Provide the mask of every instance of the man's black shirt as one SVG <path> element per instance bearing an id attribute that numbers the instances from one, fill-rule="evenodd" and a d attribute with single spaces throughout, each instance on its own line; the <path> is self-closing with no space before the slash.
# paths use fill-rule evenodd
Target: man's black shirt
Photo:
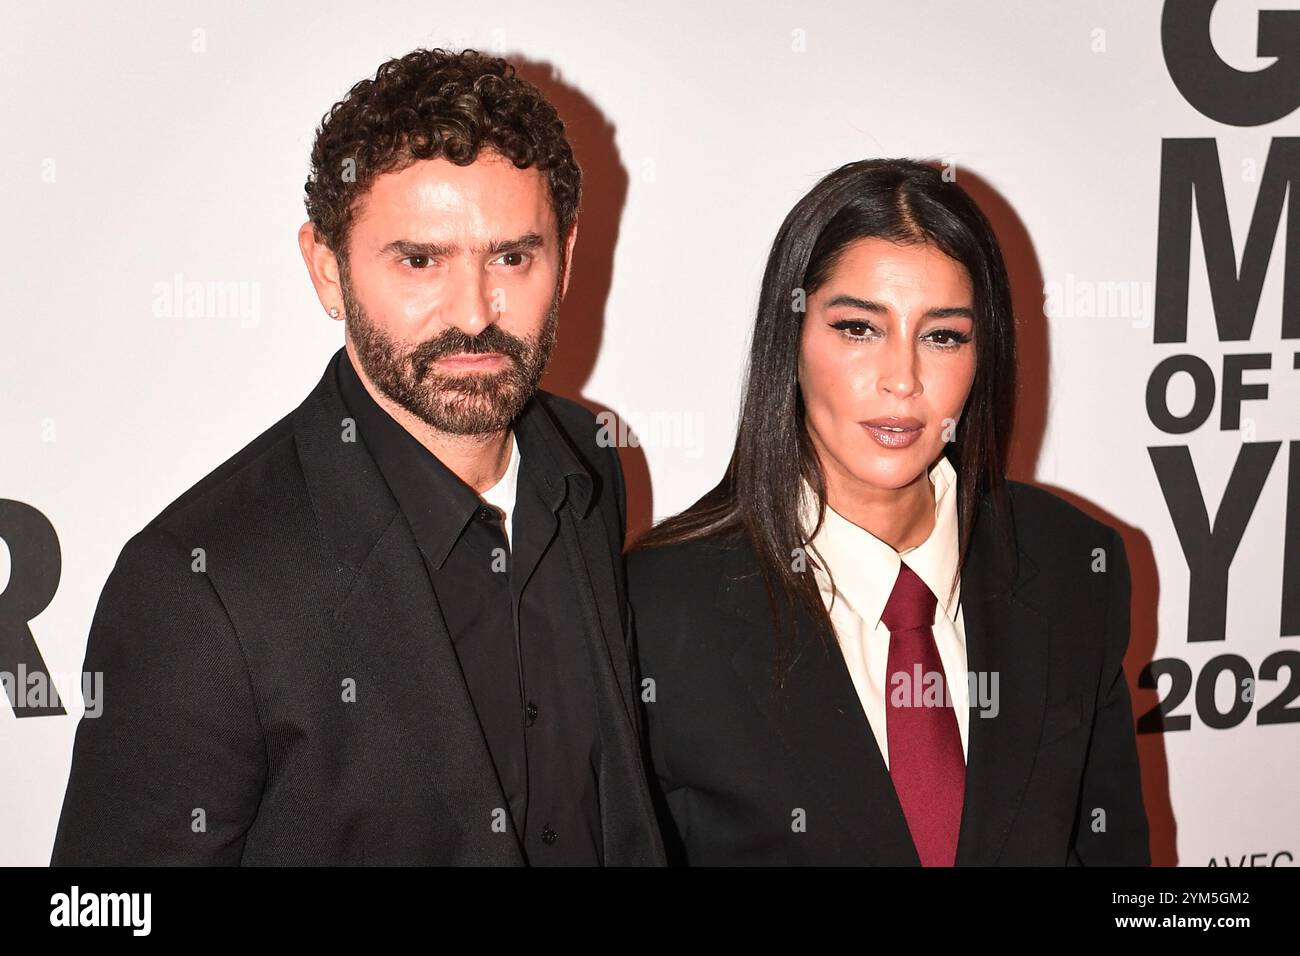
<path id="1" fill-rule="evenodd" d="M 572 519 L 562 507 L 570 494 L 582 508 L 592 492 L 592 477 L 565 443 L 548 434 L 543 411 L 531 400 L 513 424 L 520 460 L 510 547 L 500 514 L 375 402 L 359 378 L 345 350 L 338 367 L 340 392 L 356 423 L 357 430 L 408 521 L 419 546 L 506 800 L 511 823 L 530 864 L 600 864 L 602 856 L 598 786 L 599 746 L 591 659 L 579 614 L 573 572 L 559 533 L 559 522 Z"/>

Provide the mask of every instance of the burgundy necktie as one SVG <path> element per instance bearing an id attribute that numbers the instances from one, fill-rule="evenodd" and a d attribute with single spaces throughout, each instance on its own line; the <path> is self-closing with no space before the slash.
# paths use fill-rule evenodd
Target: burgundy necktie
<path id="1" fill-rule="evenodd" d="M 903 562 L 881 619 L 890 632 L 886 692 L 889 772 L 923 867 L 954 865 L 964 795 L 965 765 L 956 715 L 943 690 L 948 686 L 932 631 L 937 598 L 913 570 Z M 925 704 L 929 675 L 939 674 L 939 705 Z"/>

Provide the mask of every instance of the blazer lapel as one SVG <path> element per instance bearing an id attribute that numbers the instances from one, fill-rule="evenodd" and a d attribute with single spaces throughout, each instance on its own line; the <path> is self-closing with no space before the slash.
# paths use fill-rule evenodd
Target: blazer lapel
<path id="1" fill-rule="evenodd" d="M 600 485 L 581 485 L 592 494 L 581 496 L 574 482 L 601 481 L 600 476 L 581 462 L 581 455 L 542 401 L 533 400 L 517 424 L 526 453 L 550 455 L 567 474 L 568 494 L 559 511 L 558 541 L 552 546 L 562 548 L 572 573 L 572 587 L 589 654 L 600 737 L 599 789 L 604 864 L 609 865 L 663 865 L 664 853 L 648 788 L 637 723 L 637 706 L 626 639 L 627 618 L 625 599 L 616 576 L 617 552 L 604 511 L 595 502 Z"/>
<path id="2" fill-rule="evenodd" d="M 986 505 L 974 529 L 970 557 L 962 576 L 961 597 L 968 669 L 992 688 L 996 674 L 996 709 L 984 718 L 974 699 L 969 713 L 968 746 L 965 797 L 956 858 L 957 865 L 991 865 L 996 863 L 1020 806 L 1034 760 L 1045 707 L 1050 620 L 1023 599 L 1023 591 L 1038 571 L 1025 552 L 1019 551 L 1018 569 L 1010 568 L 1003 549 L 997 548 Z"/>
<path id="3" fill-rule="evenodd" d="M 345 441 L 347 412 L 334 377 L 338 353 L 319 384 L 294 414 L 295 434 L 307 486 L 326 546 L 336 560 L 334 622 L 341 641 L 340 659 L 359 665 L 357 695 L 368 706 L 384 708 L 392 730 L 394 759 L 414 759 L 418 786 L 428 790 L 431 812 L 446 812 L 461 830 L 463 859 L 480 864 L 522 864 L 524 859 L 508 812 L 503 813 L 509 833 L 493 831 L 493 814 L 508 808 L 416 540 L 371 457 L 360 441 Z"/>
<path id="4" fill-rule="evenodd" d="M 630 733 L 632 727 L 635 689 L 631 687 L 630 666 L 624 636 L 626 632 L 625 612 L 618 594 L 611 564 L 608 541 L 602 513 L 594 507 L 584 520 L 561 521 L 561 533 L 574 571 L 578 595 L 593 635 L 598 635 L 597 644 L 593 649 L 597 656 L 597 676 L 614 674 L 615 686 L 607 688 L 620 702 L 621 718 L 626 720 Z M 575 519 L 580 516 L 571 508 L 570 513 Z"/>
<path id="5" fill-rule="evenodd" d="M 584 515 L 572 501 L 561 510 L 559 535 L 573 572 L 573 582 L 589 650 L 600 731 L 600 804 L 604 864 L 613 866 L 664 865 L 666 858 L 649 790 L 635 709 L 637 688 L 632 687 L 629 656 L 625 639 L 626 613 L 614 574 L 605 520 L 600 508 L 589 507 Z"/>
<path id="6" fill-rule="evenodd" d="M 603 512 L 595 503 L 598 485 L 585 500 L 574 494 L 576 481 L 600 480 L 587 465 L 581 465 L 584 476 L 567 478 L 569 485 L 564 507 L 560 511 L 560 538 L 573 571 L 577 596 L 595 646 L 598 684 L 612 671 L 617 684 L 613 691 L 619 699 L 624 718 L 631 723 L 635 706 L 625 639 L 627 622 L 624 598 L 615 579 L 610 542 L 616 539 L 610 535 Z M 543 402 L 535 398 L 527 407 L 517 423 L 518 432 L 523 438 L 525 450 L 550 456 L 563 466 L 565 461 L 573 462 L 575 468 L 580 459 L 572 444 Z"/>
<path id="7" fill-rule="evenodd" d="M 798 613 L 797 655 L 780 690 L 773 685 L 773 627 L 765 591 L 751 553 L 745 548 L 731 552 L 727 559 L 727 590 L 721 597 L 724 606 L 737 616 L 735 637 L 738 643 L 731 664 L 741 676 L 756 706 L 769 718 L 798 773 L 836 817 L 835 838 L 854 842 L 863 862 L 873 865 L 919 865 L 920 861 L 888 773 L 838 646 L 824 645 L 813 636 L 813 624 L 802 610 Z"/>

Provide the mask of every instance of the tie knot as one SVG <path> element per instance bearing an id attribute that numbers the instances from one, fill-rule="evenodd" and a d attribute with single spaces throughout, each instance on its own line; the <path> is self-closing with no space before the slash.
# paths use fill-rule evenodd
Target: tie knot
<path id="1" fill-rule="evenodd" d="M 938 599 L 919 576 L 905 563 L 900 562 L 900 569 L 882 616 L 882 620 L 891 632 L 932 626 Z"/>

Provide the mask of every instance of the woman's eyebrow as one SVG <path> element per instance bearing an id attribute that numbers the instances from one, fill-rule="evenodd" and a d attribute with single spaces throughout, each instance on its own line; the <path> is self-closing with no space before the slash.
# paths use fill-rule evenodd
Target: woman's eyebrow
<path id="1" fill-rule="evenodd" d="M 845 294 L 841 294 L 834 297 L 827 303 L 827 307 L 846 306 L 884 315 L 890 311 L 882 304 L 869 300 L 859 298 Z"/>
<path id="2" fill-rule="evenodd" d="M 947 318 L 954 317 L 964 317 L 974 321 L 975 317 L 972 309 L 968 307 L 959 306 L 949 307 L 933 308 L 927 311 L 923 317 Z"/>
<path id="3" fill-rule="evenodd" d="M 828 308 L 838 306 L 847 306 L 882 315 L 886 315 L 890 312 L 887 307 L 877 302 L 844 294 L 833 297 L 827 304 Z M 932 308 L 926 311 L 921 318 L 940 318 L 963 317 L 968 318 L 974 321 L 974 313 L 971 308 L 962 306 Z"/>

